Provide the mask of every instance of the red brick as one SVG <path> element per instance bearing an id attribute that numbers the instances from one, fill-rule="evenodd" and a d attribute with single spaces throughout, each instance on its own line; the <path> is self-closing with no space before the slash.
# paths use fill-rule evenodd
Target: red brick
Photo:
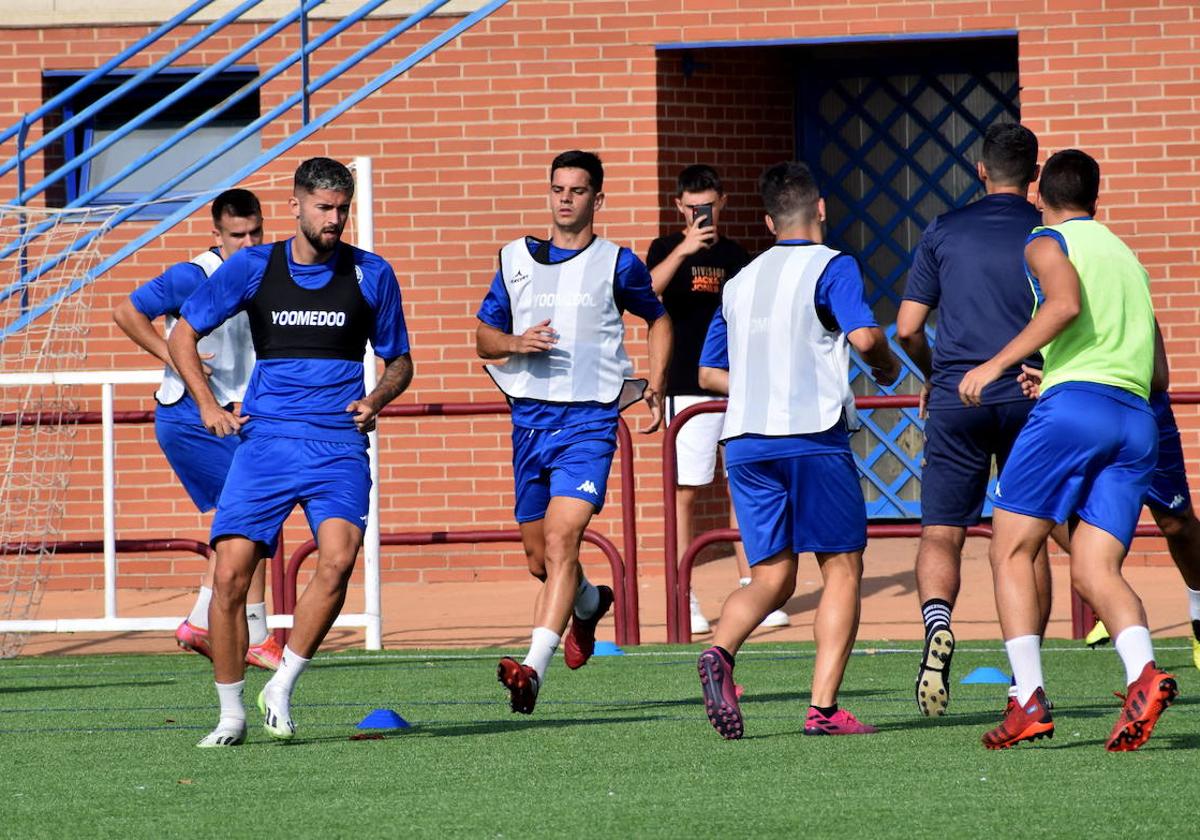
<path id="1" fill-rule="evenodd" d="M 822 3 L 800 19 L 790 0 L 705 0 L 704 9 L 676 0 L 632 0 L 600 4 L 580 22 L 563 1 L 514 5 L 378 93 L 265 171 L 268 225 L 274 235 L 290 229 L 283 199 L 291 169 L 309 154 L 373 154 L 378 178 L 377 244 L 401 274 L 419 368 L 408 403 L 498 399 L 473 353 L 473 315 L 495 266 L 496 247 L 524 231 L 545 231 L 545 166 L 554 151 L 580 143 L 596 144 L 609 163 L 610 200 L 601 229 L 643 251 L 651 236 L 676 224 L 662 205 L 676 168 L 698 157 L 744 155 L 746 165 L 724 168 L 732 190 L 729 227 L 758 248 L 765 242 L 752 185 L 759 167 L 794 150 L 791 81 L 770 66 L 771 49 L 718 54 L 734 71 L 683 79 L 677 54 L 654 52 L 653 44 L 684 41 L 1018 28 L 1024 117 L 1042 136 L 1044 150 L 1080 145 L 1100 156 L 1106 179 L 1101 215 L 1134 244 L 1152 274 L 1176 366 L 1176 382 L 1198 384 L 1200 332 L 1192 306 L 1199 292 L 1200 220 L 1197 216 L 1200 76 L 1193 41 L 1200 33 L 1191 3 L 1145 1 L 1068 11 L 1042 1 Z M 389 528 L 512 527 L 508 429 L 504 418 L 386 420 L 385 424 L 383 507 Z M 122 472 L 119 524 L 121 536 L 204 535 L 207 520 L 192 511 L 145 428 L 118 433 Z M 115 331 L 107 314 L 132 286 L 209 241 L 203 213 L 128 260 L 92 290 L 88 366 L 149 366 Z M 50 48 L 44 38 L 5 39 L 0 46 L 0 83 L 13 115 L 31 111 L 41 90 L 34 68 L 97 62 L 145 31 L 136 27 L 55 30 Z M 386 552 L 386 579 L 417 581 L 423 569 L 479 576 L 524 573 L 520 549 L 457 550 L 409 549 Z M 644 572 L 661 575 L 661 477 L 656 473 L 661 439 L 637 441 L 639 537 Z M 100 535 L 98 434 L 80 430 L 64 528 L 71 534 Z M 153 586 L 194 572 L 196 560 L 176 558 L 129 559 L 130 578 Z M 331 105 L 395 59 L 382 53 L 313 97 L 319 109 Z M 55 567 L 52 585 L 98 586 L 99 558 L 75 558 Z M 313 67 L 324 69 L 389 25 L 375 20 L 341 36 Z M 614 477 L 609 505 L 595 527 L 619 539 L 619 482 Z M 293 70 L 263 92 L 266 107 L 294 91 L 299 76 Z M 264 144 L 272 144 L 299 125 L 294 112 L 264 129 Z M 251 29 L 236 27 L 199 58 L 208 64 Z M 267 67 L 296 43 L 290 38 L 256 52 L 252 60 Z M 432 23 L 398 40 L 389 54 L 409 50 L 438 28 Z M 1194 411 L 1180 418 L 1188 443 L 1200 445 L 1200 416 Z M 310 537 L 298 513 L 285 530 L 289 548 Z M 759 96 L 728 101 L 746 77 L 756 80 Z M 121 389 L 122 406 L 144 405 L 146 389 Z M 632 325 L 630 344 L 642 364 L 644 327 Z M 136 59 L 142 67 L 162 53 L 159 46 Z M 704 511 L 719 520 L 724 510 L 716 499 Z M 115 231 L 107 242 L 128 241 L 129 231 Z"/>

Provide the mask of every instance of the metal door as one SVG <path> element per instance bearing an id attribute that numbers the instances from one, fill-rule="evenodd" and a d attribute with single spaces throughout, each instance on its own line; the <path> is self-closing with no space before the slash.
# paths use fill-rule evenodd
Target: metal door
<path id="1" fill-rule="evenodd" d="M 798 148 L 803 159 L 813 167 L 827 204 L 829 245 L 857 256 L 866 274 L 868 301 L 891 337 L 910 259 L 924 228 L 938 214 L 966 204 L 983 194 L 975 169 L 986 127 L 997 121 L 1019 120 L 1015 38 L 964 43 L 880 45 L 869 51 L 856 45 L 854 56 L 829 47 L 809 55 L 798 65 Z M 919 516 L 920 455 L 925 437 L 915 409 L 862 411 L 864 430 L 853 437 L 855 457 L 861 471 L 870 518 L 910 518 Z M 921 375 L 895 344 L 906 370 L 894 387 L 880 391 L 869 378 L 869 370 L 856 356 L 850 372 L 855 393 L 917 393 Z"/>

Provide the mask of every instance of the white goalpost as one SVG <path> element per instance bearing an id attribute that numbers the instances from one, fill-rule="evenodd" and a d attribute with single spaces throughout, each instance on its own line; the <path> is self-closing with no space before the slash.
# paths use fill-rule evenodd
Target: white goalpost
<path id="1" fill-rule="evenodd" d="M 7 551 L 0 554 L 0 659 L 18 655 L 26 633 L 41 633 L 173 631 L 184 616 L 121 617 L 117 601 L 120 561 L 117 551 L 116 441 L 113 405 L 117 386 L 158 384 L 162 370 L 83 370 L 87 287 L 57 305 L 48 315 L 5 340 L 0 375 L 0 405 L 3 409 L 6 471 L 0 478 L 0 542 Z M 66 539 L 96 539 L 94 534 L 62 534 L 59 528 L 70 474 L 74 425 L 62 419 L 77 407 L 77 399 L 94 397 L 98 393 L 101 408 L 104 599 L 103 615 L 92 618 L 37 617 L 53 543 Z M 372 489 L 363 549 L 363 611 L 341 614 L 333 626 L 364 628 L 366 650 L 382 649 L 380 570 L 379 473 L 377 432 L 368 435 Z M 357 183 L 353 217 L 353 240 L 359 248 L 374 250 L 372 159 L 359 156 L 353 163 Z M 63 271 L 40 277 L 14 306 L 28 306 L 28 291 L 46 297 L 85 274 L 97 257 L 96 243 L 67 265 Z M 0 248 L 27 229 L 30 217 L 46 212 L 19 208 L 0 208 Z M 8 260 L 2 278 L 18 286 L 28 260 Z M 367 392 L 377 384 L 374 352 L 368 348 L 363 369 Z M 274 614 L 267 619 L 269 628 L 291 628 L 293 616 Z M 77 215 L 60 221 L 70 237 L 83 234 Z"/>

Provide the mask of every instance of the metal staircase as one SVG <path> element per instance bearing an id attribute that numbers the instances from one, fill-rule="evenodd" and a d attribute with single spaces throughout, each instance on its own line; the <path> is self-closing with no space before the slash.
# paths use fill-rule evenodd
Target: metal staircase
<path id="1" fill-rule="evenodd" d="M 215 0 L 198 0 L 92 71 L 80 76 L 34 111 L 0 133 L 0 144 L 15 143 L 15 152 L 0 164 L 0 178 L 15 172 L 18 193 L 11 203 L 19 207 L 49 206 L 84 209 L 111 196 L 114 187 L 161 164 L 164 155 L 259 92 L 264 85 L 299 64 L 300 88 L 232 134 L 147 190 L 138 201 L 114 213 L 104 228 L 87 232 L 59 250 L 32 248 L 56 221 L 22 222 L 21 235 L 0 247 L 0 261 L 20 259 L 20 273 L 0 290 L 0 303 L 20 294 L 23 304 L 12 308 L 0 330 L 0 342 L 16 333 L 205 205 L 217 193 L 237 184 L 288 151 L 505 5 L 509 0 L 490 0 L 451 24 L 408 55 L 324 111 L 314 114 L 310 97 L 441 9 L 450 0 L 432 0 L 314 79 L 309 71 L 312 55 L 387 1 L 370 0 L 310 40 L 308 15 L 325 0 L 297 0 L 297 8 L 255 34 L 212 65 L 194 56 L 230 25 L 244 19 L 263 0 L 247 0 L 205 26 L 145 68 L 133 71 L 123 67 L 130 59 L 182 27 Z M 34 304 L 24 304 L 30 285 L 153 202 L 167 198 L 190 178 L 271 123 L 298 109 L 301 126 L 288 136 L 228 171 L 198 195 L 192 192 L 167 207 L 166 215 L 139 235 L 103 257 L 92 268 Z M 297 28 L 301 47 L 268 68 L 251 73 L 242 85 L 178 128 L 116 172 L 94 179 L 80 177 L 105 152 L 230 70 L 259 47 Z M 92 125 L 97 114 L 107 113 L 175 73 L 175 80 L 189 57 L 204 70 L 187 74 L 186 82 L 168 85 L 170 92 L 160 98 L 142 96 L 146 104 L 85 149 L 54 166 L 40 180 L 28 185 L 27 163 L 58 144 L 69 149 L 76 132 Z M 41 125 L 42 135 L 30 143 L 31 128 Z M 88 103 L 69 112 L 64 106 L 83 101 Z"/>

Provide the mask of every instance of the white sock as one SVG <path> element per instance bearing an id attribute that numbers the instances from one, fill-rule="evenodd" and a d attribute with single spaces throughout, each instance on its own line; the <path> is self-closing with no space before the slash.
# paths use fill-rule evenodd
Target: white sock
<path id="1" fill-rule="evenodd" d="M 192 625 L 197 628 L 207 630 L 209 625 L 208 618 L 208 613 L 212 595 L 212 588 L 201 586 L 198 593 L 197 598 L 187 620 Z"/>
<path id="2" fill-rule="evenodd" d="M 1191 620 L 1196 621 L 1200 620 L 1200 591 L 1189 589 L 1188 588 L 1189 611 L 1189 616 Z"/>
<path id="3" fill-rule="evenodd" d="M 573 606 L 575 616 L 586 619 L 594 616 L 599 606 L 599 593 L 597 588 L 586 579 L 581 570 L 580 580 Z"/>
<path id="4" fill-rule="evenodd" d="M 1146 664 L 1154 660 L 1154 654 L 1148 627 L 1134 625 L 1126 628 L 1114 638 L 1114 645 L 1124 665 L 1126 674 L 1126 685 L 1132 684 L 1140 675 Z"/>
<path id="5" fill-rule="evenodd" d="M 1012 667 L 1017 689 L 1016 697 L 1019 703 L 1025 704 L 1039 687 L 1043 687 L 1043 679 L 1040 655 L 1040 647 L 1041 641 L 1039 635 L 1027 635 L 1014 638 L 1005 642 L 1006 650 Z"/>
<path id="6" fill-rule="evenodd" d="M 532 632 L 530 650 L 522 663 L 534 668 L 540 679 L 544 681 L 550 662 L 560 642 L 560 636 L 548 628 L 542 627 L 535 627 Z"/>
<path id="7" fill-rule="evenodd" d="M 266 641 L 268 634 L 268 630 L 266 618 L 266 603 L 246 604 L 246 615 L 249 633 L 249 645 L 253 646 L 260 645 Z"/>
<path id="8" fill-rule="evenodd" d="M 233 683 L 227 684 L 215 683 L 220 705 L 220 717 L 217 729 L 245 729 L 246 714 L 243 702 L 244 680 Z"/>
<path id="9" fill-rule="evenodd" d="M 311 660 L 299 656 L 290 647 L 285 645 L 280 666 L 264 688 L 270 700 L 284 718 L 290 717 L 290 700 L 297 680 L 307 667 Z"/>

